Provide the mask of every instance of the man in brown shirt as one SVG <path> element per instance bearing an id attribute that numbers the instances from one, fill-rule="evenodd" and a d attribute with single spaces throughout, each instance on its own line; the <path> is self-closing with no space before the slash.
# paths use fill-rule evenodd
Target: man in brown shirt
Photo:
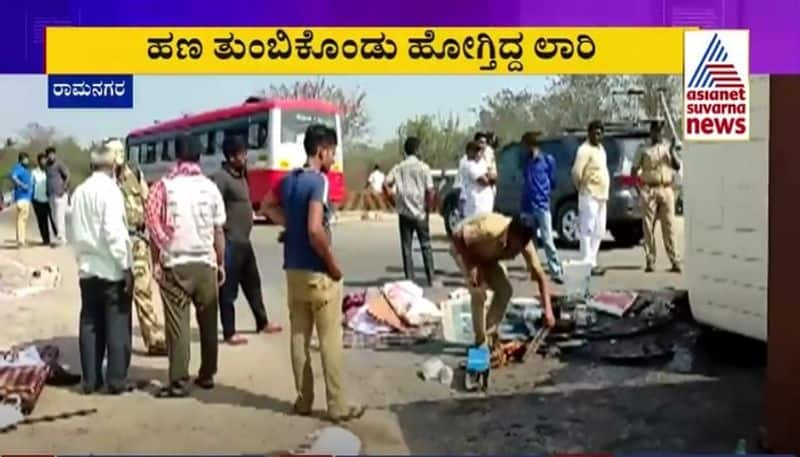
<path id="1" fill-rule="evenodd" d="M 663 121 L 652 121 L 650 128 L 650 141 L 641 145 L 637 152 L 632 165 L 632 174 L 640 178 L 641 182 L 640 192 L 643 217 L 644 245 L 646 260 L 645 272 L 653 272 L 656 257 L 655 230 L 656 221 L 660 222 L 663 239 L 667 254 L 672 264 L 671 272 L 681 273 L 680 258 L 675 246 L 674 216 L 675 212 L 675 195 L 673 189 L 674 173 L 680 169 L 680 162 L 676 159 L 671 146 L 662 140 Z"/>
<path id="2" fill-rule="evenodd" d="M 521 254 L 525 260 L 531 279 L 537 283 L 544 309 L 544 321 L 549 328 L 556 324 L 550 298 L 550 291 L 547 277 L 542 268 L 532 242 L 533 232 L 519 217 L 512 219 L 496 213 L 487 213 L 465 220 L 453 235 L 453 242 L 457 253 L 460 257 L 468 276 L 471 299 L 471 308 L 476 345 L 488 344 L 490 348 L 494 345 L 498 327 L 504 316 L 513 291 L 505 269 L 501 261 L 513 259 Z M 485 308 L 488 289 L 493 292 L 492 301 L 487 313 Z"/>

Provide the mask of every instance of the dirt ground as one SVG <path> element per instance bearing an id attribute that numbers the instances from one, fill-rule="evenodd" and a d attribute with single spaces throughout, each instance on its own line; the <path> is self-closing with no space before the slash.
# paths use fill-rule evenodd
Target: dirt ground
<path id="1" fill-rule="evenodd" d="M 523 454 L 543 452 L 731 452 L 741 437 L 753 444 L 761 413 L 764 346 L 727 335 L 705 334 L 692 349 L 693 364 L 689 372 L 678 372 L 667 365 L 636 367 L 611 366 L 590 358 L 537 359 L 496 372 L 489 395 L 471 394 L 417 378 L 417 367 L 433 354 L 455 367 L 464 355 L 463 349 L 434 343 L 397 350 L 347 350 L 348 389 L 353 399 L 370 407 L 364 418 L 347 426 L 363 440 L 363 453 L 381 454 L 464 453 Z M 80 395 L 76 389 L 45 387 L 33 416 L 96 407 L 94 415 L 31 425 L 0 435 L 0 448 L 6 453 L 267 453 L 296 448 L 314 431 L 326 425 L 320 417 L 324 404 L 324 387 L 316 364 L 318 414 L 308 419 L 289 415 L 294 392 L 288 357 L 287 332 L 274 336 L 252 336 L 245 347 L 221 347 L 217 388 L 184 399 L 156 400 L 147 390 L 118 397 Z M 57 289 L 24 299 L 0 303 L 0 316 L 6 324 L 0 336 L 0 347 L 31 343 L 52 343 L 60 347 L 63 360 L 78 371 L 77 328 L 79 301 L 74 260 L 68 248 L 33 247 L 23 250 L 3 249 L 0 255 L 34 265 L 49 261 L 62 267 L 63 284 Z M 335 241 L 350 287 L 361 287 L 400 277 L 396 226 L 391 220 L 383 222 L 341 222 L 335 230 Z M 600 256 L 611 270 L 594 288 L 653 288 L 682 285 L 680 277 L 660 272 L 645 276 L 641 271 L 642 249 L 615 249 L 613 245 Z M 275 228 L 258 226 L 253 234 L 271 318 L 285 324 L 284 293 Z M 135 330 L 132 378 L 163 381 L 166 374 L 166 359 L 146 357 Z M 456 271 L 441 240 L 435 244 L 437 267 L 445 273 Z M 253 325 L 246 306 L 240 298 L 236 313 L 242 329 Z M 8 212 L 0 216 L 0 241 L 13 238 Z M 533 292 L 521 273 L 514 275 L 517 295 Z M 453 287 L 459 281 L 447 274 L 446 287 Z M 194 340 L 193 356 L 200 353 Z M 36 237 L 31 220 L 31 238 Z"/>

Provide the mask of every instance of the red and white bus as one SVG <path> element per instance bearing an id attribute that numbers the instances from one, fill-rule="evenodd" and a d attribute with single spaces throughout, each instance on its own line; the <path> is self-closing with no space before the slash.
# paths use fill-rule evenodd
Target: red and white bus
<path id="1" fill-rule="evenodd" d="M 255 210 L 263 199 L 268 189 L 275 185 L 287 172 L 304 164 L 306 156 L 303 146 L 304 133 L 309 124 L 320 123 L 335 128 L 339 139 L 335 163 L 328 175 L 330 187 L 329 192 L 331 203 L 338 207 L 344 200 L 345 194 L 341 132 L 341 120 L 338 108 L 331 103 L 317 100 L 282 99 L 263 99 L 249 98 L 244 104 L 177 118 L 132 131 L 127 137 L 127 159 L 140 167 L 149 183 L 154 182 L 170 169 L 174 162 L 174 141 L 179 134 L 186 133 L 196 136 L 205 149 L 200 162 L 205 173 L 210 174 L 219 168 L 223 160 L 221 145 L 226 135 L 238 134 L 248 141 L 248 174 L 251 200 Z"/>

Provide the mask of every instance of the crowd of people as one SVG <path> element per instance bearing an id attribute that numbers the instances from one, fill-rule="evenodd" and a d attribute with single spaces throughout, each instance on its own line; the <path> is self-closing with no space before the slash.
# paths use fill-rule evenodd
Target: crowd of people
<path id="1" fill-rule="evenodd" d="M 65 242 L 65 230 L 66 212 L 68 205 L 68 195 L 70 180 L 70 173 L 67 167 L 57 158 L 55 148 L 49 146 L 44 153 L 38 154 L 36 166 L 31 167 L 29 154 L 25 152 L 19 153 L 17 162 L 12 168 L 10 176 L 13 187 L 12 198 L 16 208 L 16 242 L 19 247 L 27 246 L 27 226 L 32 206 L 37 222 L 43 244 L 57 246 Z"/>
<path id="2" fill-rule="evenodd" d="M 503 153 L 523 158 L 519 214 L 510 218 L 494 212 L 498 176 L 495 155 L 499 142 L 492 132 L 479 132 L 467 143 L 457 171 L 456 184 L 460 188 L 459 219 L 451 235 L 451 255 L 468 280 L 472 301 L 472 318 L 477 344 L 489 343 L 503 317 L 512 293 L 511 285 L 502 262 L 522 254 L 533 282 L 538 284 L 544 308 L 545 324 L 552 325 L 553 317 L 548 281 L 563 283 L 563 267 L 555 244 L 551 210 L 551 196 L 556 186 L 556 159 L 539 148 L 540 132 L 530 131 L 523 134 L 519 142 L 509 145 Z M 377 167 L 369 176 L 367 186 L 375 190 L 379 183 L 385 196 L 393 203 L 398 213 L 402 260 L 406 278 L 414 281 L 412 242 L 415 234 L 419 243 L 428 284 L 435 284 L 433 259 L 430 242 L 429 214 L 435 210 L 435 193 L 431 168 L 419 157 L 420 139 L 411 136 L 404 143 L 405 158 L 384 176 Z M 663 141 L 663 121 L 655 120 L 650 124 L 650 139 L 641 144 L 633 158 L 632 173 L 637 179 L 643 217 L 645 272 L 653 272 L 655 260 L 655 223 L 660 223 L 672 272 L 681 273 L 680 259 L 675 245 L 674 220 L 675 197 L 672 190 L 674 176 L 681 166 L 673 147 Z M 605 128 L 601 120 L 588 123 L 585 141 L 578 147 L 569 174 L 578 193 L 580 260 L 591 267 L 591 275 L 603 275 L 606 271 L 597 263 L 600 246 L 606 232 L 606 213 L 610 187 L 610 175 L 603 143 Z M 545 274 L 536 253 L 534 238 L 544 250 L 549 279 Z M 487 289 L 493 292 L 492 303 L 486 312 Z"/>
<path id="3" fill-rule="evenodd" d="M 263 300 L 257 257 L 250 239 L 253 222 L 246 167 L 247 140 L 235 135 L 223 139 L 224 163 L 209 179 L 198 166 L 203 147 L 195 136 L 184 134 L 175 139 L 175 166 L 149 189 L 140 169 L 126 163 L 124 143 L 110 138 L 91 154 L 92 175 L 74 189 L 69 207 L 69 225 L 65 225 L 70 173 L 50 149 L 38 158 L 38 168 L 30 172 L 27 154 L 21 154 L 11 174 L 17 206 L 17 240 L 23 246 L 27 212 L 33 200 L 44 243 L 49 243 L 47 231 L 51 226 L 59 240 L 68 235 L 77 259 L 81 300 L 79 340 L 84 393 L 91 394 L 103 388 L 113 395 L 129 390 L 128 373 L 131 357 L 131 308 L 136 308 L 144 342 L 150 354 L 168 356 L 168 380 L 158 397 L 182 397 L 190 394 L 190 310 L 194 307 L 200 338 L 200 368 L 193 384 L 202 389 L 214 389 L 218 352 L 217 323 L 222 322 L 223 341 L 236 346 L 247 342 L 236 330 L 234 304 L 240 286 L 250 306 L 258 332 L 275 333 L 283 329 L 269 320 Z M 335 423 L 361 417 L 365 408 L 350 403 L 344 390 L 342 328 L 343 269 L 332 248 L 331 216 L 326 173 L 333 164 L 337 140 L 336 131 L 323 125 L 310 125 L 302 141 L 307 156 L 305 165 L 287 174 L 261 203 L 260 212 L 284 228 L 282 240 L 290 329 L 291 360 L 297 393 L 294 412 L 308 416 L 315 398 L 309 348 L 314 328 L 318 335 L 325 379 L 328 415 Z M 470 288 L 475 344 L 494 346 L 498 327 L 514 291 L 503 263 L 521 255 L 540 293 L 547 327 L 555 324 L 549 281 L 561 281 L 563 275 L 551 228 L 550 195 L 555 185 L 555 160 L 538 149 L 538 133 L 530 131 L 515 145 L 526 157 L 520 214 L 511 218 L 493 212 L 497 171 L 494 155 L 498 140 L 490 133 L 478 133 L 467 145 L 459 166 L 462 219 L 451 233 L 451 251 Z M 398 211 L 402 262 L 407 279 L 415 279 L 411 242 L 419 239 L 427 284 L 436 284 L 428 218 L 437 203 L 431 169 L 420 156 L 421 139 L 409 136 L 404 143 L 405 158 L 384 175 L 376 168 L 368 184 L 385 195 Z M 572 178 L 580 194 L 581 256 L 595 268 L 600 241 L 605 231 L 605 207 L 609 190 L 609 175 L 602 143 L 603 123 L 592 121 L 572 167 Z M 679 163 L 660 137 L 661 124 L 653 124 L 650 143 L 642 145 L 633 163 L 634 171 L 642 177 L 646 262 L 649 271 L 654 261 L 653 219 L 659 217 L 666 237 L 671 234 L 670 195 L 666 189 Z M 153 279 L 158 286 L 165 314 L 164 324 L 158 321 L 153 304 Z M 538 258 L 535 242 L 537 231 L 547 259 L 549 279 Z M 681 267 L 671 239 L 665 244 L 675 271 Z M 489 290 L 493 296 L 487 311 L 486 304 Z"/>

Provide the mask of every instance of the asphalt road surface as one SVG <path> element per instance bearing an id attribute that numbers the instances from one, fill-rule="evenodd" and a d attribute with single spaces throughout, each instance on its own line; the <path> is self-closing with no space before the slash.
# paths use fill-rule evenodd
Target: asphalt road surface
<path id="1" fill-rule="evenodd" d="M 354 400 L 370 407 L 364 418 L 348 426 L 363 440 L 365 454 L 529 454 L 543 452 L 731 452 L 742 437 L 752 446 L 760 418 L 763 369 L 763 347 L 737 338 L 712 336 L 692 351 L 693 369 L 677 371 L 667 366 L 613 366 L 593 360 L 536 359 L 496 371 L 489 395 L 473 394 L 417 378 L 418 365 L 433 355 L 456 367 L 465 349 L 434 343 L 392 350 L 346 350 L 347 391 Z M 25 426 L 0 436 L 0 448 L 6 452 L 95 453 L 263 453 L 296 448 L 309 433 L 325 425 L 318 416 L 303 419 L 290 414 L 295 389 L 288 365 L 288 330 L 277 336 L 250 335 L 246 347 L 221 347 L 217 389 L 177 400 L 156 400 L 145 391 L 119 397 L 83 396 L 74 389 L 46 387 L 34 414 L 50 414 L 91 407 L 99 409 L 94 416 Z M 61 288 L 23 301 L 2 303 L 0 318 L 7 324 L 0 338 L 3 347 L 28 342 L 58 344 L 64 361 L 77 368 L 77 318 L 80 305 L 74 262 L 68 248 L 33 247 L 23 251 L 3 250 L 0 255 L 33 264 L 51 262 L 61 266 L 64 279 Z M 402 278 L 397 224 L 392 217 L 382 222 L 343 221 L 334 227 L 334 242 L 348 288 L 361 288 Z M 682 277 L 665 272 L 669 265 L 661 250 L 656 273 L 644 275 L 642 248 L 619 249 L 607 242 L 599 259 L 610 271 L 591 283 L 594 289 L 682 287 Z M 253 234 L 269 317 L 288 328 L 278 229 L 259 224 Z M 436 267 L 445 283 L 442 289 L 426 291 L 432 297 L 443 294 L 461 282 L 444 240 L 441 221 L 433 221 Z M 164 380 L 167 361 L 144 356 L 137 329 L 131 376 L 137 379 Z M 530 295 L 535 291 L 518 260 L 510 268 L 516 296 Z M 252 330 L 253 319 L 242 296 L 237 303 L 237 325 L 243 331 Z M 322 412 L 325 402 L 319 360 L 314 363 L 317 392 L 315 409 Z M 2 215 L 5 240 L 13 234 L 8 216 Z M 197 369 L 199 347 L 194 341 L 192 371 Z M 31 240 L 36 240 L 34 221 L 30 223 Z M 575 257 L 575 251 L 561 251 L 565 258 Z"/>

